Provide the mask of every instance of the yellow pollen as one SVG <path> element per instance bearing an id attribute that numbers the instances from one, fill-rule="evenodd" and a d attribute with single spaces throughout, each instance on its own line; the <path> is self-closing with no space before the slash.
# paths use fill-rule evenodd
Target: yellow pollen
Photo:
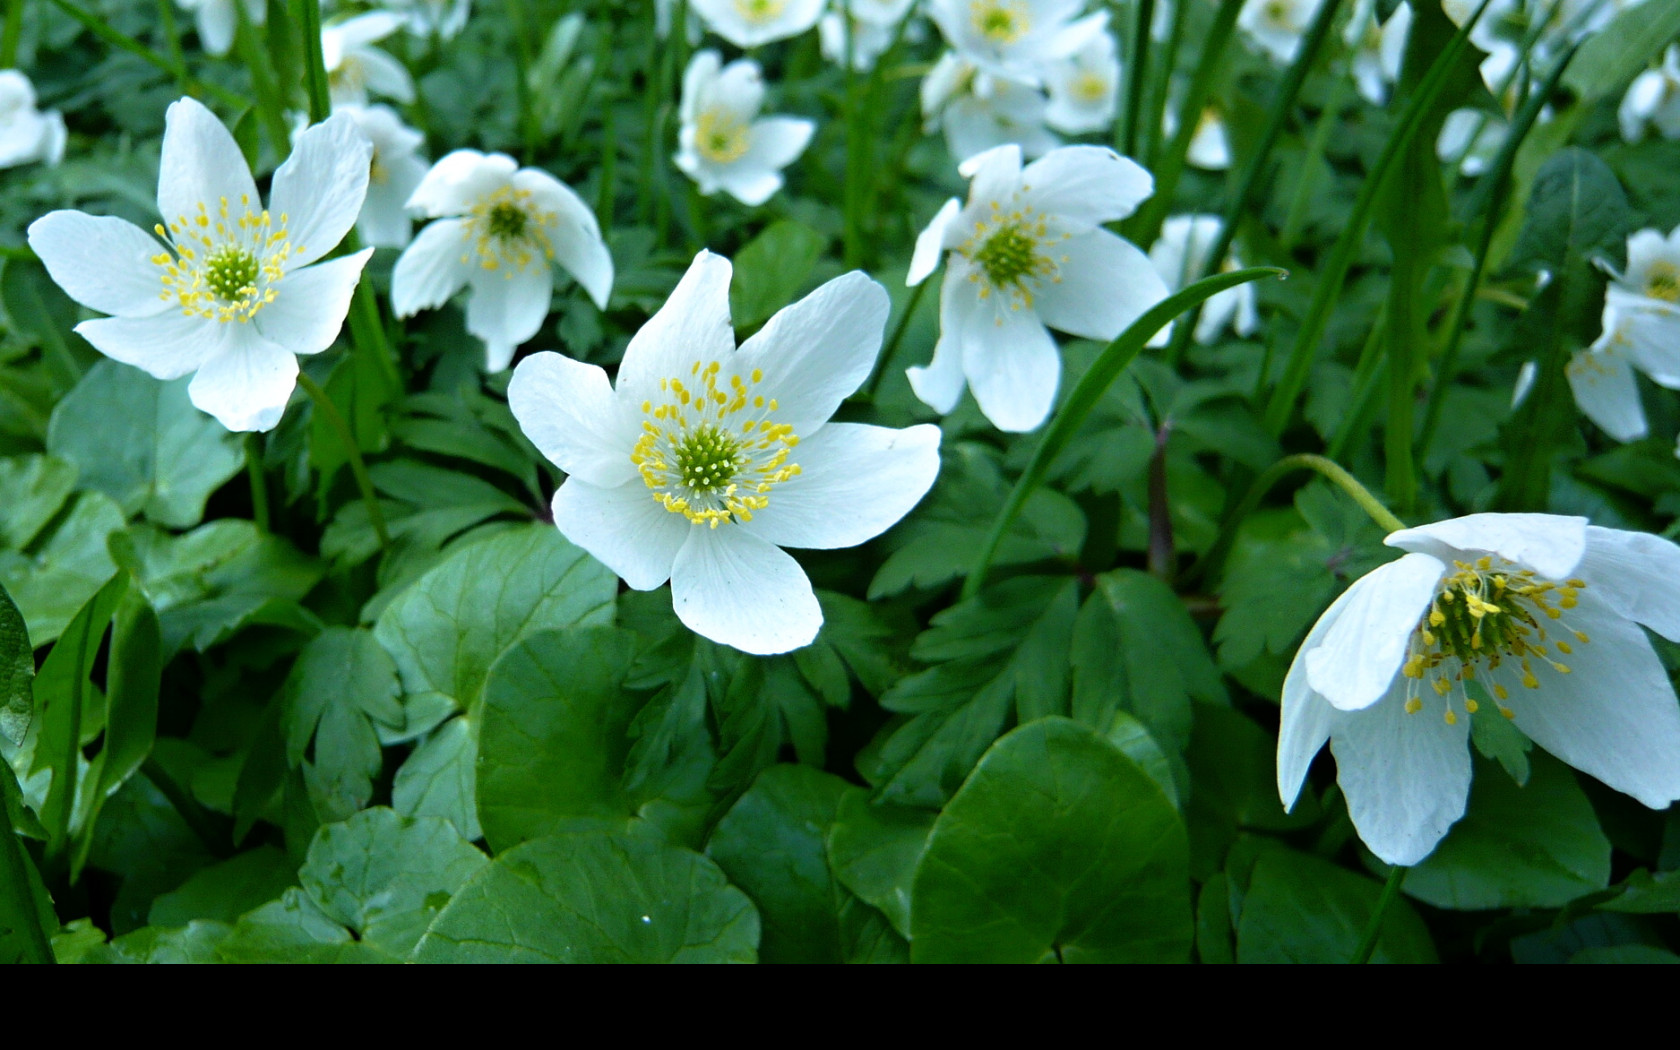
<path id="1" fill-rule="evenodd" d="M 252 211 L 248 196 L 242 196 L 237 216 L 225 197 L 216 202 L 214 221 L 208 204 L 200 201 L 194 215 L 180 215 L 166 224 L 154 224 L 154 230 L 170 249 L 153 255 L 150 261 L 160 269 L 161 299 L 176 304 L 184 315 L 219 321 L 247 323 L 278 294 L 277 286 L 286 273 L 286 259 L 303 248 L 287 240 L 283 214 L 277 227 L 267 210 Z"/>
<path id="2" fill-rule="evenodd" d="M 738 14 L 749 22 L 762 25 L 773 21 L 782 15 L 788 0 L 734 0 L 734 5 Z"/>
<path id="3" fill-rule="evenodd" d="M 548 232 L 558 215 L 540 208 L 529 191 L 504 185 L 474 202 L 467 215 L 462 235 L 473 246 L 467 260 L 475 256 L 483 270 L 502 271 L 509 280 L 539 259 L 552 260 L 555 253 Z"/>
<path id="4" fill-rule="evenodd" d="M 725 107 L 715 106 L 701 113 L 696 123 L 695 136 L 695 148 L 709 161 L 719 164 L 732 164 L 745 156 L 751 147 L 750 125 Z"/>
<path id="5" fill-rule="evenodd" d="M 1030 31 L 1031 23 L 1028 3 L 1024 0 L 974 0 L 971 4 L 971 19 L 973 27 L 979 34 L 997 45 L 1007 45 L 1015 43 Z"/>
<path id="6" fill-rule="evenodd" d="M 1647 272 L 1645 287 L 1645 293 L 1650 297 L 1672 303 L 1680 303 L 1680 267 L 1665 260 L 1660 260 L 1651 264 Z"/>

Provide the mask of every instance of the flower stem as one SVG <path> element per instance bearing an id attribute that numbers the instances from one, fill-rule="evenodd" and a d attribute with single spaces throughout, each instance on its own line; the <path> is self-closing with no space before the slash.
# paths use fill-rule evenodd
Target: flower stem
<path id="1" fill-rule="evenodd" d="M 15 68 L 17 63 L 17 54 L 21 37 L 23 12 L 26 0 L 7 0 L 4 26 L 0 33 L 0 68 Z"/>
<path id="2" fill-rule="evenodd" d="M 383 514 L 380 508 L 357 441 L 349 425 L 325 391 L 306 372 L 299 370 L 298 382 L 343 442 L 350 467 L 369 515 L 369 520 L 382 548 L 388 547 L 390 542 Z M 312 5 L 315 0 L 305 0 Z"/>
<path id="3" fill-rule="evenodd" d="M 967 600 L 980 592 L 990 565 L 1006 533 L 1030 495 L 1044 479 L 1053 461 L 1073 438 L 1105 392 L 1157 332 L 1194 305 L 1218 293 L 1265 276 L 1282 276 L 1286 271 L 1268 267 L 1259 267 L 1210 276 L 1162 300 L 1141 316 L 1107 346 L 1071 390 L 1043 434 L 1033 455 L 996 518 L 964 583 L 962 597 Z"/>
<path id="4" fill-rule="evenodd" d="M 1386 915 L 1398 894 L 1405 875 L 1408 870 L 1405 866 L 1396 865 L 1391 868 L 1380 897 L 1359 945 L 1349 963 L 1356 965 L 1369 963 L 1381 933 Z"/>
<path id="5" fill-rule="evenodd" d="M 270 509 L 263 467 L 262 439 L 257 433 L 247 433 L 244 438 L 246 467 L 252 497 L 254 521 L 260 533 L 266 534 L 271 531 Z"/>
<path id="6" fill-rule="evenodd" d="M 319 0 L 293 0 L 294 18 L 299 26 L 303 54 L 309 118 L 311 125 L 327 120 L 331 113 L 330 92 L 322 48 L 322 20 Z"/>
<path id="7" fill-rule="evenodd" d="M 1130 66 L 1122 120 L 1117 131 L 1115 145 L 1116 151 L 1127 157 L 1134 157 L 1139 140 L 1143 96 L 1147 83 L 1149 41 L 1154 9 L 1154 0 L 1138 0 L 1131 42 L 1131 53 L 1126 56 Z"/>

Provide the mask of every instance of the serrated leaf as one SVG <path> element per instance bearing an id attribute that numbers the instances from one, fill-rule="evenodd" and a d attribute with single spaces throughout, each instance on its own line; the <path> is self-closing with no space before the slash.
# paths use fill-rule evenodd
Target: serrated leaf
<path id="1" fill-rule="evenodd" d="M 836 879 L 855 895 L 884 914 L 901 937 L 910 937 L 911 884 L 936 816 L 927 810 L 870 801 L 866 791 L 852 789 L 844 794 L 828 837 L 828 851 Z"/>
<path id="2" fill-rule="evenodd" d="M 22 744 L 33 716 L 33 693 L 31 684 L 35 674 L 33 651 L 26 623 L 4 588 L 0 586 L 0 735 L 14 745 Z"/>
<path id="3" fill-rule="evenodd" d="M 369 944 L 354 940 L 350 932 L 316 905 L 302 889 L 287 889 L 280 899 L 264 905 L 243 916 L 217 947 L 217 955 L 223 961 L 233 963 L 303 963 L 328 964 L 401 962 L 400 957 L 385 953 Z"/>
<path id="4" fill-rule="evenodd" d="M 0 542 L 15 549 L 26 548 L 59 511 L 74 490 L 78 471 L 73 463 L 51 456 L 37 455 L 0 459 L 0 505 L 7 508 L 4 516 L 0 516 Z"/>
<path id="5" fill-rule="evenodd" d="M 30 554 L 0 549 L 0 584 L 5 587 L 28 624 L 32 642 L 40 647 L 56 640 L 78 610 L 117 569 L 108 549 L 109 538 L 124 527 L 124 515 L 114 502 L 100 492 L 84 492 L 75 497 L 70 510 L 42 537 L 38 537 Z"/>
<path id="6" fill-rule="evenodd" d="M 1680 6 L 1658 2 L 1648 2 L 1633 6 L 1625 5 L 1608 25 L 1588 35 L 1578 55 L 1563 78 L 1563 83 L 1585 104 L 1619 93 L 1638 72 L 1680 33 Z"/>

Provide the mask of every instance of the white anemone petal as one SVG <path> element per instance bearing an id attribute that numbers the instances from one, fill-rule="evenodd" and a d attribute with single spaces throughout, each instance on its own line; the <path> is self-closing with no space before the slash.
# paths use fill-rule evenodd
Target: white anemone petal
<path id="1" fill-rule="evenodd" d="M 555 523 L 567 540 L 584 549 L 618 575 L 633 589 L 646 591 L 661 586 L 670 576 L 679 551 L 694 528 L 681 514 L 673 514 L 654 500 L 640 480 L 612 488 L 602 488 L 575 477 L 567 479 L 556 493 L 551 504 Z"/>
<path id="2" fill-rule="evenodd" d="M 545 457 L 568 473 L 601 488 L 613 488 L 636 479 L 636 471 L 629 454 L 637 433 L 634 421 L 627 421 L 603 368 L 578 362 L 557 353 L 541 352 L 523 359 L 515 370 L 508 388 L 508 403 L 523 432 Z M 660 505 L 660 514 L 670 514 Z"/>
<path id="3" fill-rule="evenodd" d="M 1540 576 L 1554 580 L 1571 576 L 1586 550 L 1586 518 L 1527 513 L 1480 513 L 1394 532 L 1384 540 L 1388 546 L 1430 554 L 1447 563 L 1490 554 L 1535 570 Z"/>
<path id="4" fill-rule="evenodd" d="M 1414 632 L 1448 566 L 1428 554 L 1412 553 L 1369 572 L 1348 589 L 1340 616 L 1318 646 L 1304 653 L 1308 683 L 1335 707 L 1346 712 L 1366 708 L 1383 697 L 1398 676 Z"/>
<path id="5" fill-rule="evenodd" d="M 810 644 L 820 628 L 823 616 L 806 573 L 792 557 L 778 547 L 751 534 L 747 529 L 727 525 L 716 529 L 692 526 L 690 537 L 679 552 L 671 574 L 673 605 L 680 620 L 699 635 L 751 654 L 766 655 L 787 652 Z"/>
<path id="6" fill-rule="evenodd" d="M 98 312 L 125 317 L 148 317 L 170 308 L 161 281 L 164 271 L 151 261 L 165 250 L 153 236 L 120 218 L 91 216 L 77 211 L 58 210 L 32 222 L 28 229 L 28 242 L 55 282 L 74 300 Z"/>
<path id="7" fill-rule="evenodd" d="M 832 423 L 798 446 L 795 454 L 802 473 L 776 486 L 765 509 L 755 512 L 748 527 L 756 535 L 779 546 L 818 549 L 842 549 L 862 544 L 890 528 L 914 507 L 928 491 L 938 473 L 940 429 L 928 423 L 901 430 L 860 424 Z"/>

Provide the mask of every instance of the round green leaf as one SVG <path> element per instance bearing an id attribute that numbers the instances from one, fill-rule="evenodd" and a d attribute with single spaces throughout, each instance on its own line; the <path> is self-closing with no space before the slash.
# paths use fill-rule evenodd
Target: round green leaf
<path id="1" fill-rule="evenodd" d="M 1193 937 L 1186 833 L 1176 812 L 1152 780 L 1110 742 L 1070 719 L 1048 718 L 1020 727 L 994 744 L 937 820 L 913 881 L 911 910 L 912 960 L 920 962 L 1122 962 L 1187 960 Z"/>

